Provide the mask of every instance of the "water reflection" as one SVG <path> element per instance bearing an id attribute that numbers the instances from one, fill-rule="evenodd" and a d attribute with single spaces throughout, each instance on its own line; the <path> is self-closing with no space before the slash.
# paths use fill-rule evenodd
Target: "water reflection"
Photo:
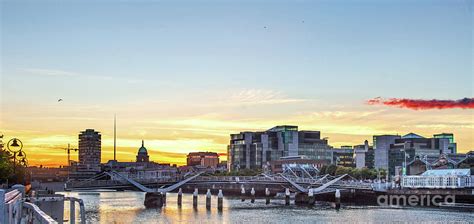
<path id="1" fill-rule="evenodd" d="M 75 192 L 65 192 L 64 195 L 83 198 L 86 208 L 87 223 L 288 223 L 341 222 L 364 222 L 463 222 L 467 223 L 474 220 L 474 215 L 466 212 L 457 212 L 435 209 L 383 209 L 371 207 L 345 207 L 338 212 L 328 206 L 317 206 L 310 208 L 303 206 L 285 206 L 283 200 L 273 200 L 270 205 L 265 205 L 265 200 L 257 200 L 253 205 L 249 201 L 241 202 L 240 200 L 224 198 L 222 211 L 217 211 L 217 197 L 213 195 L 211 211 L 205 208 L 205 195 L 199 195 L 199 205 L 196 210 L 192 205 L 192 195 L 183 193 L 182 206 L 177 206 L 177 195 L 173 193 L 167 194 L 167 203 L 163 208 L 151 209 L 146 209 L 143 204 L 144 198 L 144 193 L 138 192 L 101 192 L 95 195 L 91 194 L 82 194 Z M 69 211 L 64 215 L 68 219 Z"/>

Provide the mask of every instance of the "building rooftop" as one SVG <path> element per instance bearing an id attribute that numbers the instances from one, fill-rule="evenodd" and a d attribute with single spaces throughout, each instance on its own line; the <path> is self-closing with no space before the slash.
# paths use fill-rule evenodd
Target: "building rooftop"
<path id="1" fill-rule="evenodd" d="M 142 144 L 138 151 L 138 154 L 147 154 L 147 150 L 144 146 L 144 140 L 142 140 Z"/>
<path id="2" fill-rule="evenodd" d="M 429 170 L 423 173 L 422 176 L 469 176 L 471 175 L 470 170 L 471 169 L 437 169 L 433 170 Z"/>
<path id="3" fill-rule="evenodd" d="M 424 137 L 414 133 L 409 133 L 401 137 L 404 139 L 413 138 L 426 138 Z"/>

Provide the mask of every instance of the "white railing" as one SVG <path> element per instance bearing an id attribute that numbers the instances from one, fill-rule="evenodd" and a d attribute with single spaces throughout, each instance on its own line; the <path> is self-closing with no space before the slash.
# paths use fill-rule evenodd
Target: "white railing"
<path id="1" fill-rule="evenodd" d="M 22 185 L 15 185 L 12 190 L 8 191 L 0 188 L 0 223 L 5 224 L 33 223 L 48 224 L 52 224 L 57 223 L 56 221 L 42 211 L 35 205 L 24 201 L 25 193 L 25 187 Z"/>
<path id="2" fill-rule="evenodd" d="M 32 203 L 27 202 L 23 202 L 23 206 L 25 209 L 25 215 L 24 219 L 25 223 L 31 223 L 50 224 L 55 224 L 59 223 L 57 222 L 45 213 L 36 205 Z"/>
<path id="3" fill-rule="evenodd" d="M 459 188 L 470 188 L 474 187 L 474 180 L 473 176 L 402 176 L 401 186 L 405 188 L 436 188 L 434 189 L 442 188 L 440 189 L 450 188 L 454 189 Z"/>

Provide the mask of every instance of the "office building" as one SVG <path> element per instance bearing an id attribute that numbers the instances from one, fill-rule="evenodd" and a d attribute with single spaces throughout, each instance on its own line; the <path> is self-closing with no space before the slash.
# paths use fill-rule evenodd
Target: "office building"
<path id="1" fill-rule="evenodd" d="M 388 161 L 390 145 L 395 143 L 395 140 L 401 138 L 401 136 L 397 135 L 378 135 L 373 137 L 374 158 L 375 162 L 374 165 L 376 169 L 383 169 L 388 170 L 389 165 Z"/>
<path id="2" fill-rule="evenodd" d="M 332 160 L 331 164 L 337 165 L 338 166 L 351 167 L 355 167 L 354 156 L 354 149 L 350 146 L 341 146 L 341 148 L 334 148 L 330 150 L 332 153 Z"/>
<path id="3" fill-rule="evenodd" d="M 424 158 L 425 160 L 433 158 L 439 158 L 441 153 L 448 150 L 449 140 L 445 138 L 426 138 L 422 136 L 412 133 L 410 133 L 398 139 L 395 139 L 393 144 L 389 145 L 389 166 L 388 170 L 389 175 L 401 175 L 395 170 L 401 170 L 403 175 L 403 166 L 406 160 L 407 164 L 412 161 L 417 157 Z"/>
<path id="4" fill-rule="evenodd" d="M 449 141 L 447 150 L 443 151 L 444 154 L 456 154 L 457 152 L 457 144 L 454 139 L 454 134 L 450 133 L 440 133 L 442 134 L 437 134 L 433 135 L 434 138 L 441 139 L 448 139 L 448 141 Z"/>
<path id="5" fill-rule="evenodd" d="M 296 156 L 304 156 L 309 159 L 332 161 L 332 153 L 327 149 L 330 149 L 326 139 L 320 139 L 320 131 L 299 131 L 297 126 L 284 125 L 274 127 L 266 131 L 258 132 L 242 132 L 230 135 L 230 143 L 228 146 L 227 161 L 229 170 L 248 169 L 253 169 L 268 168 L 270 165 L 270 161 L 278 160 L 283 157 Z"/>
<path id="6" fill-rule="evenodd" d="M 87 129 L 81 132 L 78 137 L 79 139 L 78 149 L 79 153 L 79 164 L 78 171 L 100 172 L 101 152 L 101 134 L 93 129 Z"/>
<path id="7" fill-rule="evenodd" d="M 212 152 L 192 152 L 187 155 L 187 166 L 199 166 L 207 168 L 216 168 L 219 164 L 219 157 L 218 153 Z"/>

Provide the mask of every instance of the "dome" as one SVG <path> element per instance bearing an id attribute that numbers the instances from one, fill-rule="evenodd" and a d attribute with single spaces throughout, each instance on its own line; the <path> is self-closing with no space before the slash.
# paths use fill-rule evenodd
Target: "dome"
<path id="1" fill-rule="evenodd" d="M 139 154 L 147 154 L 147 150 L 144 146 L 144 140 L 142 140 L 142 146 L 139 148 L 138 153 Z"/>

